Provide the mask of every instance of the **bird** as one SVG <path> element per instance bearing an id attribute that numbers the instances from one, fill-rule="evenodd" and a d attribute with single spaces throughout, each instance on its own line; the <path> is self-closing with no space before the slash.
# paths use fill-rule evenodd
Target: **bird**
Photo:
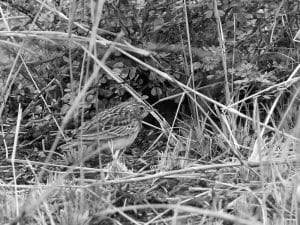
<path id="1" fill-rule="evenodd" d="M 149 107 L 142 103 L 135 100 L 129 100 L 100 112 L 94 116 L 91 120 L 84 122 L 74 133 L 72 139 L 61 147 L 62 150 L 68 150 L 81 146 L 85 146 L 87 150 L 91 152 L 97 150 L 97 152 L 105 149 L 109 149 L 115 152 L 130 146 L 135 140 L 142 127 L 142 121 L 149 113 L 151 111 Z"/>

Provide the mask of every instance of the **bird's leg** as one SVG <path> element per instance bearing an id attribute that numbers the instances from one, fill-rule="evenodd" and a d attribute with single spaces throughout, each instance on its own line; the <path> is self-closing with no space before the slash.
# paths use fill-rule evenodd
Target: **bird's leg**
<path id="1" fill-rule="evenodd" d="M 111 152 L 113 161 L 117 160 L 119 157 L 119 150 L 115 150 L 114 148 L 114 144 L 112 140 L 109 140 L 108 143 L 109 148 Z"/>
<path id="2" fill-rule="evenodd" d="M 123 148 L 119 150 L 118 151 L 119 158 L 122 154 L 123 155 L 127 148 L 125 148 L 127 147 Z"/>

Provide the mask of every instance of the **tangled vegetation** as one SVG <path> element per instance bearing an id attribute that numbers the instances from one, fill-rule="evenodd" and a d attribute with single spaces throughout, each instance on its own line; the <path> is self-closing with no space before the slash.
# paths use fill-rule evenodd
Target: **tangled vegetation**
<path id="1" fill-rule="evenodd" d="M 211 0 L 207 1 L 143 0 L 72 1 L 6 0 L 0 2 L 0 71 L 1 119 L 0 224 L 68 224 L 72 225 L 127 224 L 298 224 L 300 216 L 300 188 L 298 168 L 300 128 L 298 106 L 298 79 L 299 2 L 286 0 L 276 1 Z M 105 109 L 125 101 L 133 97 L 152 106 L 151 114 L 145 118 L 143 128 L 133 144 L 116 157 L 109 151 L 103 151 L 90 157 L 83 157 L 85 148 L 65 151 L 60 147 L 70 139 L 78 127 Z"/>

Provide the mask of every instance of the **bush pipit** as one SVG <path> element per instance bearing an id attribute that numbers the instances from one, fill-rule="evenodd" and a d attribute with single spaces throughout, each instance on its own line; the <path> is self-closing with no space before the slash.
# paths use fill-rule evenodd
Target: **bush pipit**
<path id="1" fill-rule="evenodd" d="M 85 146 L 89 153 L 96 150 L 100 151 L 106 149 L 110 149 L 114 152 L 118 151 L 125 148 L 129 146 L 133 143 L 136 138 L 142 127 L 142 120 L 147 116 L 150 111 L 147 106 L 134 100 L 130 100 L 103 111 L 99 113 L 90 120 L 84 123 L 76 130 L 72 140 L 68 143 L 60 147 L 64 150 L 72 149 L 76 147 Z"/>

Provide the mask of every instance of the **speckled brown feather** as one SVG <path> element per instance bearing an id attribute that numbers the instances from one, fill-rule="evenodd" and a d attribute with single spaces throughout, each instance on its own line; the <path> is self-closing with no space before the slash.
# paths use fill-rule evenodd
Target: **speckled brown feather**
<path id="1" fill-rule="evenodd" d="M 111 108 L 105 110 L 99 113 L 93 118 L 82 125 L 75 133 L 73 140 L 67 144 L 62 147 L 64 149 L 76 146 L 80 143 L 87 145 L 91 145 L 96 142 L 100 142 L 101 143 L 111 141 L 118 141 L 118 139 L 122 140 L 127 137 L 133 140 L 129 142 L 128 141 L 128 145 L 132 143 L 141 129 L 142 125 L 142 121 L 144 117 L 146 117 L 149 111 L 144 104 L 133 101 L 127 101 Z"/>

